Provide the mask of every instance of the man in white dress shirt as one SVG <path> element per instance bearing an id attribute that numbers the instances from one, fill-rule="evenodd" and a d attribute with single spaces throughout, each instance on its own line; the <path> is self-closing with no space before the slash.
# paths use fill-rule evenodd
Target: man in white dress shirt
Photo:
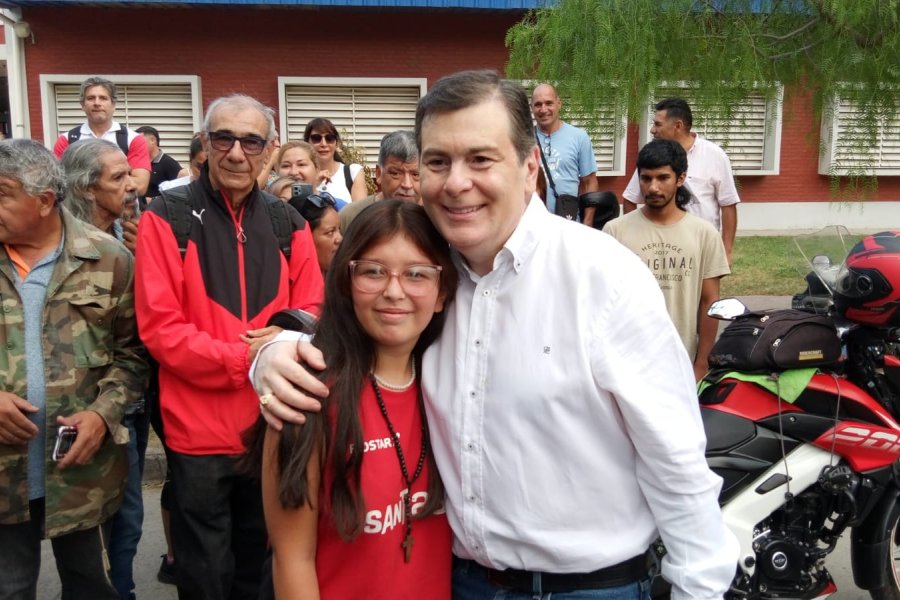
<path id="1" fill-rule="evenodd" d="M 528 100 L 519 88 L 490 71 L 468 71 L 441 78 L 419 103 L 416 120 L 423 201 L 428 214 L 453 247 L 462 277 L 441 338 L 424 354 L 422 377 L 433 452 L 447 492 L 446 509 L 454 535 L 454 600 L 492 598 L 504 591 L 508 598 L 648 598 L 646 549 L 660 533 L 668 550 L 661 572 L 673 585 L 672 598 L 722 598 L 735 573 L 738 545 L 724 526 L 717 501 L 721 480 L 710 471 L 704 459 L 705 439 L 696 398 L 691 363 L 669 318 L 657 282 L 637 257 L 607 235 L 552 216 L 534 193 L 540 160 L 532 133 Z M 277 429 L 283 420 L 303 420 L 291 407 L 317 411 L 317 404 L 292 386 L 296 384 L 320 396 L 328 392 L 295 361 L 300 356 L 316 369 L 324 365 L 310 344 L 276 343 L 263 353 L 253 375 L 258 391 L 265 396 L 264 416 Z"/>

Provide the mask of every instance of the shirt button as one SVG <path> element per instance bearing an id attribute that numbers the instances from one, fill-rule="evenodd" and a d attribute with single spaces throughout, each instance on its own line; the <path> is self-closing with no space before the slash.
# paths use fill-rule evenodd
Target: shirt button
<path id="1" fill-rule="evenodd" d="M 481 346 L 481 341 L 480 339 L 476 339 L 474 343 L 475 346 L 477 347 Z"/>
<path id="2" fill-rule="evenodd" d="M 471 398 L 475 398 L 476 396 L 476 392 L 471 390 L 469 394 Z"/>
<path id="3" fill-rule="evenodd" d="M 476 496 L 474 495 L 469 495 L 468 498 L 469 501 L 473 502 L 476 500 Z"/>
<path id="4" fill-rule="evenodd" d="M 483 292 L 483 296 L 488 297 L 486 296 L 490 296 L 491 293 L 490 290 L 484 290 Z"/>
<path id="5" fill-rule="evenodd" d="M 470 443 L 467 443 L 466 448 L 471 451 L 474 451 L 476 448 L 476 444 L 472 442 L 468 442 Z"/>

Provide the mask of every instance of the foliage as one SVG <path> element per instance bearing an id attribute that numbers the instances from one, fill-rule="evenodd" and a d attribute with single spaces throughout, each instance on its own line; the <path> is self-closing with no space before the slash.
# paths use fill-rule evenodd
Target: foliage
<path id="1" fill-rule="evenodd" d="M 756 92 L 773 99 L 779 84 L 811 90 L 816 116 L 830 110 L 834 93 L 861 106 L 869 135 L 874 135 L 877 120 L 900 113 L 900 0 L 561 0 L 545 8 L 533 11 L 507 32 L 506 41 L 511 53 L 506 72 L 512 78 L 554 82 L 567 101 L 589 116 L 611 110 L 627 115 L 629 122 L 638 122 L 662 84 L 684 83 L 689 86 L 693 104 L 700 113 L 729 120 L 747 97 Z M 868 139 L 858 141 L 861 149 L 872 142 Z"/>
<path id="2" fill-rule="evenodd" d="M 352 137 L 347 130 L 342 128 L 338 131 L 341 139 L 341 146 L 339 152 L 345 164 L 351 164 L 355 163 L 363 166 L 363 175 L 365 179 L 367 190 L 370 195 L 377 191 L 377 186 L 375 180 L 374 169 L 368 165 L 365 147 L 353 145 L 350 141 Z"/>

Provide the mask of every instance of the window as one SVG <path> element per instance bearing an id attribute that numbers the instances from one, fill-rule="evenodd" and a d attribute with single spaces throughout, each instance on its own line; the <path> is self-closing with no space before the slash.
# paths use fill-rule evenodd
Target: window
<path id="1" fill-rule="evenodd" d="M 417 78 L 390 79 L 370 78 L 322 78 L 278 77 L 280 130 L 282 140 L 302 140 L 305 127 L 311 118 L 321 117 L 329 119 L 341 133 L 343 142 L 364 152 L 364 163 L 372 167 L 376 163 L 381 140 L 387 133 L 399 129 L 413 131 L 415 123 L 415 113 L 418 100 L 426 92 L 426 80 Z"/>
<path id="2" fill-rule="evenodd" d="M 818 173 L 828 175 L 866 174 L 878 176 L 889 175 L 900 175 L 900 115 L 878 116 L 873 123 L 867 126 L 863 113 L 859 106 L 845 99 L 837 98 L 823 116 L 821 133 L 822 143 L 820 152 Z M 868 131 L 866 127 L 872 127 L 873 131 Z"/>
<path id="3" fill-rule="evenodd" d="M 202 115 L 199 78 L 194 76 L 103 76 L 117 84 L 116 121 L 134 129 L 144 125 L 153 126 L 160 132 L 160 147 L 186 167 L 189 159 L 189 148 L 192 137 L 202 127 Z M 83 123 L 85 116 L 79 102 L 80 84 L 91 75 L 41 75 L 42 105 L 46 146 L 52 147 L 58 136 Z"/>
<path id="4" fill-rule="evenodd" d="M 767 102 L 762 94 L 751 95 L 743 104 L 735 109 L 732 118 L 706 117 L 695 109 L 691 101 L 691 90 L 685 86 L 665 86 L 657 89 L 656 99 L 649 104 L 646 120 L 641 123 L 639 139 L 641 146 L 651 140 L 650 129 L 655 112 L 655 105 L 659 100 L 669 97 L 682 97 L 691 105 L 693 121 L 692 131 L 721 146 L 728 154 L 735 175 L 775 175 L 779 173 L 783 88 L 779 87 L 776 97 Z"/>

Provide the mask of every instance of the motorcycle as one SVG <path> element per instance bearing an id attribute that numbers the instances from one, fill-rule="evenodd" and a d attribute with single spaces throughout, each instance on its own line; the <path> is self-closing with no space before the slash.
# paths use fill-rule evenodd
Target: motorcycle
<path id="1" fill-rule="evenodd" d="M 824 562 L 844 533 L 850 531 L 853 580 L 876 600 L 900 600 L 900 360 L 900 233 L 890 232 L 868 237 L 848 250 L 855 240 L 841 227 L 794 240 L 809 268 L 806 291 L 793 297 L 793 311 L 752 312 L 734 297 L 715 301 L 708 312 L 712 317 L 732 321 L 719 340 L 755 344 L 754 353 L 765 343 L 760 333 L 766 324 L 807 314 L 823 317 L 835 337 L 837 351 L 798 349 L 796 330 L 768 343 L 769 366 L 749 373 L 729 363 L 729 358 L 742 365 L 733 354 L 719 354 L 721 366 L 712 370 L 701 384 L 700 404 L 707 438 L 707 459 L 711 469 L 724 479 L 720 497 L 724 520 L 740 543 L 739 561 L 728 598 L 819 598 L 837 591 Z M 780 368 L 778 351 L 787 349 L 802 360 L 812 358 L 813 368 Z M 709 361 L 715 363 L 715 347 Z"/>

